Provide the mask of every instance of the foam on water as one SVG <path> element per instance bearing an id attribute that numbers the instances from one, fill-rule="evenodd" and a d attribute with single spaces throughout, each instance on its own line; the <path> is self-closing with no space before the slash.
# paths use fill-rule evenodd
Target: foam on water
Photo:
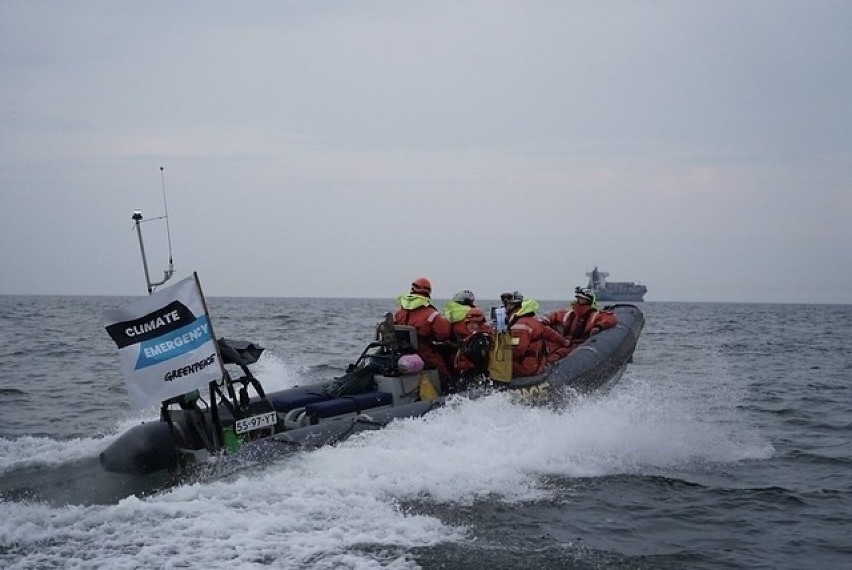
<path id="1" fill-rule="evenodd" d="M 60 441 L 48 438 L 24 436 L 16 439 L 0 439 L 0 475 L 12 471 L 25 468 L 60 465 L 84 458 L 95 457 L 118 436 L 110 436 L 98 438 L 84 438 L 64 441 Z"/>
<path id="2" fill-rule="evenodd" d="M 413 501 L 466 505 L 485 498 L 509 503 L 546 500 L 551 492 L 542 481 L 547 474 L 574 477 L 643 472 L 679 466 L 767 457 L 773 449 L 761 436 L 740 429 L 735 406 L 718 407 L 709 416 L 698 401 L 684 398 L 682 393 L 653 389 L 649 383 L 634 380 L 605 397 L 579 400 L 562 411 L 516 404 L 503 394 L 472 400 L 460 398 L 424 418 L 395 422 L 382 431 L 360 433 L 337 446 L 302 453 L 223 479 L 184 485 L 145 499 L 130 497 L 111 505 L 53 507 L 38 503 L 0 502 L 0 552 L 12 557 L 7 567 L 61 566 L 78 564 L 116 568 L 170 565 L 197 567 L 265 566 L 286 567 L 414 567 L 410 549 L 466 539 L 467 529 L 404 508 Z M 61 447 L 86 447 L 78 443 L 54 442 L 57 453 L 70 453 Z"/>
<path id="3" fill-rule="evenodd" d="M 269 352 L 264 352 L 258 361 L 252 367 L 252 372 L 256 377 L 261 379 L 265 390 L 267 393 L 292 387 L 296 385 L 305 383 L 303 376 L 300 373 L 298 366 L 287 362 Z"/>

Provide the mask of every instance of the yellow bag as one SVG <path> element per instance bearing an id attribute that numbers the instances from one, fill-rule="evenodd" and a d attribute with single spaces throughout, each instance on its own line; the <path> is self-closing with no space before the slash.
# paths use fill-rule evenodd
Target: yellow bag
<path id="1" fill-rule="evenodd" d="M 509 382 L 512 378 L 512 336 L 507 332 L 497 333 L 489 353 L 488 372 L 490 378 L 495 381 L 502 382 Z"/>
<path id="2" fill-rule="evenodd" d="M 419 385 L 419 399 L 425 401 L 430 401 L 437 398 L 438 394 L 429 376 L 426 372 L 422 372 L 420 376 Z"/>

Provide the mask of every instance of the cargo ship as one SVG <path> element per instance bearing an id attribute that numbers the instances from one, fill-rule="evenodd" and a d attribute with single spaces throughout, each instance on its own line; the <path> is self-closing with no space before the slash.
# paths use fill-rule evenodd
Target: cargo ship
<path id="1" fill-rule="evenodd" d="M 592 271 L 585 274 L 589 277 L 588 287 L 595 293 L 597 301 L 606 302 L 640 302 L 644 301 L 644 296 L 647 292 L 647 286 L 633 282 L 607 282 L 608 272 L 600 271 L 596 265 Z"/>

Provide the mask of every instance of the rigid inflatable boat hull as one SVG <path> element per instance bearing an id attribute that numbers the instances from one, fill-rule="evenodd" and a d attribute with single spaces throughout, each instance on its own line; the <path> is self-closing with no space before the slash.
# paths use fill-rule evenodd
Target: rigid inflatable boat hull
<path id="1" fill-rule="evenodd" d="M 408 401 L 418 382 L 418 376 L 390 378 L 376 374 L 373 379 L 376 384 L 364 392 L 336 398 L 327 392 L 330 382 L 291 388 L 266 395 L 278 417 L 278 424 L 270 435 L 243 444 L 238 453 L 279 455 L 289 450 L 309 449 L 336 443 L 357 432 L 380 429 L 395 419 L 419 417 L 443 405 L 445 397 L 430 401 Z M 608 388 L 619 380 L 631 359 L 645 321 L 641 311 L 633 305 L 616 305 L 608 308 L 616 314 L 619 324 L 593 336 L 539 375 L 515 379 L 507 383 L 493 382 L 494 386 L 516 393 L 521 397 L 534 403 L 558 402 L 576 393 L 590 393 Z M 153 421 L 136 426 L 121 436 L 101 454 L 100 461 L 105 470 L 139 475 L 181 468 L 188 458 L 200 463 L 209 456 L 197 438 L 189 435 L 192 429 L 180 422 Z M 217 412 L 220 418 L 229 418 L 229 411 L 219 405 Z M 210 413 L 206 412 L 201 424 L 211 427 Z M 176 436 L 182 441 L 184 448 L 175 443 Z"/>

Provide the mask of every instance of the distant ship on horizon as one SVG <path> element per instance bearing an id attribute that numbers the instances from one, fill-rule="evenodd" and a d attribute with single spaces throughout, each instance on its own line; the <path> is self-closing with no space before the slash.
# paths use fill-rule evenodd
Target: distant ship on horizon
<path id="1" fill-rule="evenodd" d="M 592 289 L 596 296 L 596 300 L 604 302 L 644 302 L 644 296 L 647 292 L 647 286 L 633 282 L 607 282 L 608 272 L 600 271 L 596 265 L 592 271 L 585 274 L 589 277 L 588 288 Z"/>

